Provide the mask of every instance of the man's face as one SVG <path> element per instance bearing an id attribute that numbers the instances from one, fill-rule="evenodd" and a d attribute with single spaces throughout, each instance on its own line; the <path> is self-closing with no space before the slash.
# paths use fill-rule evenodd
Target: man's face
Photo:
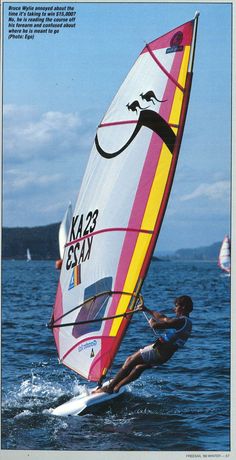
<path id="1" fill-rule="evenodd" d="M 174 309 L 173 309 L 177 317 L 178 316 L 179 316 L 183 314 L 184 312 L 184 307 L 179 305 L 178 303 L 175 303 Z"/>

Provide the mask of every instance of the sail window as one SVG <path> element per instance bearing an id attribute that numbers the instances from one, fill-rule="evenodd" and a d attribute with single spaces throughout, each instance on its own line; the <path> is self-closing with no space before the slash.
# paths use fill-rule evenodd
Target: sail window
<path id="1" fill-rule="evenodd" d="M 106 277 L 87 287 L 84 292 L 84 304 L 77 316 L 75 322 L 87 321 L 96 319 L 101 318 L 105 315 L 105 312 L 110 296 L 109 290 L 110 292 L 112 285 L 112 277 Z M 101 322 L 92 322 L 85 324 L 76 324 L 73 328 L 72 335 L 76 338 L 88 333 L 100 330 L 101 326 Z M 94 298 L 99 292 L 103 292 L 105 293 Z M 86 298 L 88 300 L 86 303 Z"/>

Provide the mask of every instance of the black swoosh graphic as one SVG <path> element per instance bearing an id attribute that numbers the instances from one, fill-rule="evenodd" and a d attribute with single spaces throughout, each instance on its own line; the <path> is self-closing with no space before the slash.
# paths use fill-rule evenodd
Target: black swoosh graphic
<path id="1" fill-rule="evenodd" d="M 137 135 L 140 130 L 143 126 L 147 127 L 157 134 L 163 141 L 167 146 L 171 153 L 173 154 L 174 144 L 175 144 L 176 136 L 174 132 L 167 122 L 157 113 L 151 110 L 142 110 L 140 114 L 136 127 L 128 141 L 125 144 L 125 145 L 115 152 L 110 153 L 104 151 L 101 147 L 99 143 L 97 133 L 95 139 L 95 144 L 98 151 L 101 156 L 107 159 L 110 159 L 115 157 L 122 153 L 131 143 Z"/>

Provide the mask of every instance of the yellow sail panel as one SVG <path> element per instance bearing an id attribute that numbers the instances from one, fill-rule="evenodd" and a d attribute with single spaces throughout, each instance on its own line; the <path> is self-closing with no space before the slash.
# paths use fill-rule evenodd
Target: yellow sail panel
<path id="1" fill-rule="evenodd" d="M 151 234 L 140 234 L 137 240 L 136 245 L 129 268 L 126 279 L 124 287 L 124 292 L 133 292 L 137 282 L 140 272 L 151 238 Z M 116 312 L 117 315 L 123 313 L 127 310 L 130 300 L 131 299 L 126 297 L 128 296 L 122 295 L 119 301 Z M 115 336 L 117 333 L 123 318 L 116 318 L 113 322 L 110 332 L 110 336 Z"/>
<path id="2" fill-rule="evenodd" d="M 190 46 L 186 46 L 184 52 L 184 54 L 181 67 L 179 76 L 178 80 L 179 84 L 185 87 L 188 68 L 190 53 Z"/>
<path id="3" fill-rule="evenodd" d="M 183 99 L 184 94 L 183 93 L 177 86 L 176 89 L 173 103 L 172 108 L 169 119 L 169 123 L 172 124 L 179 124 L 181 111 L 182 107 Z M 181 86 L 185 87 L 188 66 L 190 53 L 190 47 L 186 47 L 184 53 L 183 60 L 181 66 L 179 75 L 178 82 Z M 173 128 L 174 131 L 177 132 L 177 128 Z"/>
<path id="4" fill-rule="evenodd" d="M 142 228 L 146 228 L 153 229 L 155 225 L 156 220 L 161 204 L 164 192 L 172 158 L 172 156 L 165 144 L 163 144 L 162 149 L 155 176 L 152 186 L 149 198 L 147 205 L 142 223 Z"/>

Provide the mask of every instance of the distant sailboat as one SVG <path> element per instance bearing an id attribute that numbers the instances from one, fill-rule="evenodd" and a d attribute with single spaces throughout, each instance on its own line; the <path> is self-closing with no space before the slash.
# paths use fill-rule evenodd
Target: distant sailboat
<path id="1" fill-rule="evenodd" d="M 230 274 L 231 270 L 231 247 L 230 238 L 226 235 L 222 243 L 219 254 L 218 263 L 219 267 L 224 271 L 229 274 Z"/>
<path id="2" fill-rule="evenodd" d="M 59 241 L 59 249 L 60 259 L 56 261 L 56 269 L 61 269 L 64 251 L 65 246 L 67 239 L 67 237 L 72 219 L 72 205 L 70 201 L 69 203 L 63 219 L 60 225 L 59 230 L 59 237 L 58 235 Z"/>
<path id="3" fill-rule="evenodd" d="M 27 248 L 26 257 L 27 262 L 31 261 L 31 254 L 29 248 Z"/>

